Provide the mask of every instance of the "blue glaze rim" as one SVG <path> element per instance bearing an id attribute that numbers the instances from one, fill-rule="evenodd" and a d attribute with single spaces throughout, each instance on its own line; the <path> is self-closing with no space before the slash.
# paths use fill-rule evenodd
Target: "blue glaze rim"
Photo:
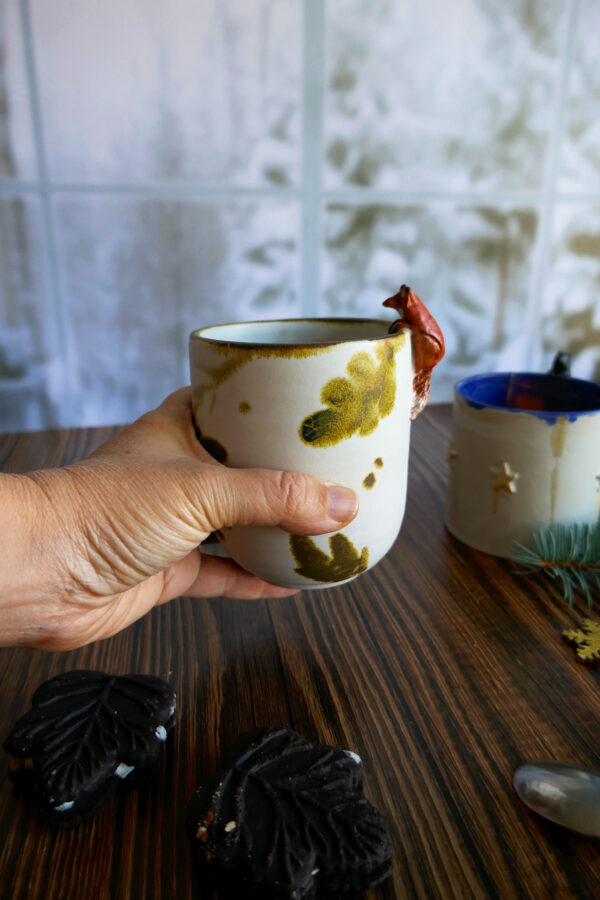
<path id="1" fill-rule="evenodd" d="M 454 390 L 472 408 L 477 410 L 492 409 L 509 413 L 518 413 L 535 416 L 552 425 L 560 418 L 573 422 L 582 416 L 600 414 L 600 384 L 568 376 L 525 372 L 502 372 L 500 373 L 483 373 L 465 378 L 455 384 Z M 508 392 L 518 387 L 524 396 L 535 396 L 553 408 L 547 409 L 530 409 L 516 407 L 506 403 Z M 555 408 L 562 400 L 566 401 L 564 409 Z"/>

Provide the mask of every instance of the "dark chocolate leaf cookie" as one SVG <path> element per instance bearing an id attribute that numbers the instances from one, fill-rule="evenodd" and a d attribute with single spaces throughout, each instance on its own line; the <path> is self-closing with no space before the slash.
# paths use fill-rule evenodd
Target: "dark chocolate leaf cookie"
<path id="1" fill-rule="evenodd" d="M 309 742 L 296 732 L 280 727 L 266 727 L 242 735 L 231 748 L 222 771 L 201 785 L 188 806 L 186 823 L 202 878 L 211 875 L 234 896 L 304 900 L 319 894 L 329 897 L 333 892 L 362 891 L 378 884 L 390 875 L 392 866 L 392 846 L 383 816 L 362 795 L 362 764 L 356 754 Z"/>
<path id="2" fill-rule="evenodd" d="M 33 694 L 31 710 L 16 722 L 3 746 L 13 757 L 9 766 L 12 779 L 34 789 L 45 819 L 55 827 L 68 829 L 96 811 L 122 783 L 136 784 L 155 774 L 158 770 L 168 732 L 173 725 L 176 701 L 175 694 L 164 681 L 149 675 L 112 676 L 98 671 L 75 670 L 60 675 L 42 684 Z"/>

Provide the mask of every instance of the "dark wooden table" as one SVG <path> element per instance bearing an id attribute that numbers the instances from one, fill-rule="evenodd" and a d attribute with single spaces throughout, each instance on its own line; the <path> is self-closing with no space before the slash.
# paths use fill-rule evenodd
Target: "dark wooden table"
<path id="1" fill-rule="evenodd" d="M 272 601 L 180 600 L 156 610 L 121 635 L 75 652 L 49 654 L 19 649 L 0 649 L 0 736 L 28 709 L 33 690 L 40 682 L 62 671 L 84 667 L 119 673 L 151 673 L 170 681 L 178 695 L 177 721 L 159 779 L 148 787 L 117 796 L 95 818 L 69 833 L 56 834 L 39 823 L 33 807 L 7 782 L 5 757 L 0 776 L 0 896 L 9 899 L 188 898 L 205 894 L 193 876 L 183 820 L 186 804 L 200 781 L 217 768 L 222 752 L 239 733 L 257 724 L 285 723 L 311 738 L 354 750 L 364 759 L 366 794 L 389 818 L 395 849 L 395 874 L 369 898 L 596 898 L 600 896 L 600 843 L 551 825 L 522 807 L 512 788 L 512 773 L 523 761 L 556 758 L 600 767 L 600 697 L 597 671 L 576 661 L 573 650 L 561 640 L 561 631 L 591 613 L 583 603 L 569 610 L 552 580 L 513 576 L 508 563 L 464 547 L 443 529 L 450 408 L 430 407 L 414 424 L 408 503 L 402 533 L 385 561 L 347 586 Z M 116 430 L 107 428 L 0 436 L 0 468 L 12 472 L 65 464 L 82 457 Z"/>

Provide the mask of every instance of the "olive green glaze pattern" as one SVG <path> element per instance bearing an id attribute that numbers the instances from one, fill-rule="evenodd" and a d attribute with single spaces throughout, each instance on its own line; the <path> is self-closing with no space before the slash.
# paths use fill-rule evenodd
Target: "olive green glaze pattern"
<path id="1" fill-rule="evenodd" d="M 384 462 L 383 464 L 383 460 L 381 457 L 377 457 L 374 461 L 374 463 L 375 467 L 379 468 L 383 468 Z"/>
<path id="2" fill-rule="evenodd" d="M 347 537 L 339 532 L 329 538 L 330 556 L 321 550 L 310 537 L 304 536 L 290 535 L 289 540 L 290 548 L 297 565 L 295 570 L 298 574 L 315 581 L 332 583 L 347 580 L 365 571 L 368 567 L 369 552 L 367 547 L 363 547 L 359 555 L 355 546 Z"/>
<path id="3" fill-rule="evenodd" d="M 353 355 L 346 367 L 347 377 L 336 377 L 327 382 L 321 392 L 321 402 L 327 407 L 308 416 L 302 421 L 299 432 L 302 441 L 311 446 L 324 448 L 332 446 L 358 433 L 361 437 L 369 435 L 376 429 L 380 419 L 389 415 L 393 409 L 396 393 L 395 360 L 394 356 L 396 347 L 390 340 L 375 346 L 375 358 L 365 350 Z"/>
<path id="4" fill-rule="evenodd" d="M 334 345 L 309 345 L 305 346 L 267 345 L 245 345 L 242 349 L 238 347 L 211 341 L 211 349 L 216 353 L 225 357 L 223 362 L 214 366 L 204 365 L 197 362 L 192 362 L 194 367 L 208 377 L 208 381 L 196 386 L 194 392 L 194 415 L 203 404 L 206 394 L 212 392 L 210 412 L 214 407 L 216 389 L 225 381 L 235 374 L 238 370 L 255 358 L 306 358 L 329 352 Z"/>
<path id="5" fill-rule="evenodd" d="M 363 487 L 368 490 L 372 489 L 376 481 L 375 473 L 371 472 L 364 479 L 362 483 Z"/>

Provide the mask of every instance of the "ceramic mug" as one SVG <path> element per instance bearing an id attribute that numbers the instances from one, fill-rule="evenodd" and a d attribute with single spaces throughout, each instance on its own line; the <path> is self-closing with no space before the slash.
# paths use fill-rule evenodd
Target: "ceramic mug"
<path id="1" fill-rule="evenodd" d="M 527 373 L 497 373 L 477 375 L 463 380 L 454 387 L 453 436 L 447 453 L 450 472 L 446 524 L 451 533 L 473 548 L 503 557 L 510 557 L 513 540 L 530 545 L 533 531 L 556 524 L 591 523 L 597 521 L 600 513 L 600 385 L 570 377 Z"/>
<path id="2" fill-rule="evenodd" d="M 413 376 L 411 337 L 407 330 L 389 334 L 389 321 L 370 319 L 297 319 L 212 326 L 192 332 L 189 345 L 194 418 L 203 446 L 220 462 L 235 467 L 256 467 L 299 471 L 351 487 L 359 495 L 359 512 L 353 521 L 334 534 L 309 537 L 293 536 L 276 527 L 236 527 L 224 530 L 218 536 L 229 555 L 247 570 L 272 583 L 290 588 L 315 589 L 348 581 L 375 565 L 391 547 L 400 529 L 404 513 L 406 494 Z"/>

